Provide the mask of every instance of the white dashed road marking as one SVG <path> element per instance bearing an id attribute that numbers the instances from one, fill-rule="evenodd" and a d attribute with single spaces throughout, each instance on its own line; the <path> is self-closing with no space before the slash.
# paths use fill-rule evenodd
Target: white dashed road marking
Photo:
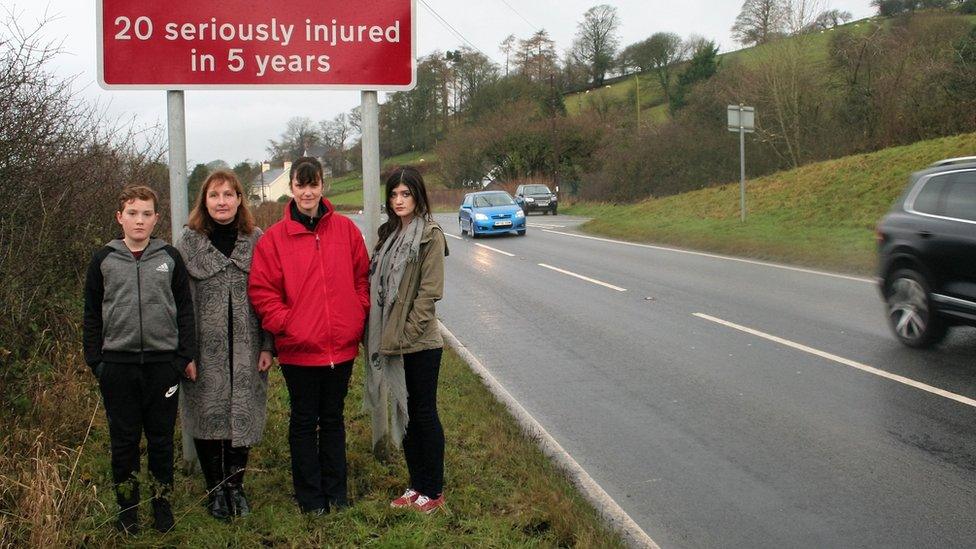
<path id="1" fill-rule="evenodd" d="M 538 263 L 539 266 L 548 269 L 564 274 L 598 285 L 620 292 L 626 292 L 626 289 L 579 274 L 542 263 Z"/>
<path id="2" fill-rule="evenodd" d="M 851 360 L 753 329 L 701 313 L 695 313 L 694 316 L 795 349 L 844 365 L 918 389 L 976 408 L 976 400 L 925 384 L 921 382 L 882 370 Z"/>

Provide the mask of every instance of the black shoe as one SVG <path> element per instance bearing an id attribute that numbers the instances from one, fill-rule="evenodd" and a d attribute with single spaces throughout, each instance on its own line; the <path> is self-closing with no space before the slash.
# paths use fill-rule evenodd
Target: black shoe
<path id="1" fill-rule="evenodd" d="M 140 502 L 140 493 L 138 481 L 133 478 L 115 487 L 116 497 L 119 509 L 118 518 L 116 522 L 116 527 L 121 533 L 132 535 L 137 534 L 139 530 L 138 510 Z"/>
<path id="2" fill-rule="evenodd" d="M 119 532 L 128 535 L 134 535 L 139 533 L 138 515 L 138 511 L 137 507 L 121 510 L 119 516 L 116 522 L 116 527 Z"/>
<path id="3" fill-rule="evenodd" d="M 169 502 L 165 497 L 153 497 L 152 503 L 154 522 L 153 527 L 158 531 L 164 533 L 168 532 L 175 526 L 175 522 Z"/>
<path id="4" fill-rule="evenodd" d="M 242 485 L 234 484 L 229 484 L 227 487 L 227 496 L 233 515 L 239 517 L 245 517 L 249 515 L 251 511 L 247 498 Z"/>
<path id="5" fill-rule="evenodd" d="M 230 521 L 231 512 L 225 490 L 221 486 L 212 490 L 208 496 L 207 510 L 211 516 L 218 520 L 225 521 Z"/>

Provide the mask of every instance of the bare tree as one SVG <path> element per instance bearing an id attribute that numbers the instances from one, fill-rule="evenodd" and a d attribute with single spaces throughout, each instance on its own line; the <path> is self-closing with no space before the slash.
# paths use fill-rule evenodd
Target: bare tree
<path id="1" fill-rule="evenodd" d="M 516 49 L 518 41 L 514 34 L 510 34 L 500 43 L 500 50 L 505 56 L 505 76 L 509 76 L 509 68 L 511 56 Z"/>
<path id="2" fill-rule="evenodd" d="M 288 121 L 286 128 L 278 140 L 269 140 L 268 152 L 271 156 L 273 161 L 293 160 L 305 155 L 305 150 L 320 143 L 321 137 L 314 122 L 309 117 L 294 117 Z"/>
<path id="3" fill-rule="evenodd" d="M 739 42 L 745 45 L 757 45 L 766 43 L 783 33 L 786 28 L 787 20 L 786 7 L 783 0 L 745 0 L 741 10 L 734 24 L 731 29 L 733 37 Z"/>
<path id="4" fill-rule="evenodd" d="M 666 101 L 670 103 L 671 95 L 672 72 L 676 64 L 686 58 L 688 49 L 678 34 L 661 32 L 653 34 L 648 40 L 647 52 L 649 56 L 650 66 L 656 74 Z"/>
<path id="5" fill-rule="evenodd" d="M 521 74 L 536 82 L 541 82 L 547 78 L 549 74 L 555 73 L 558 67 L 554 41 L 550 38 L 548 33 L 543 29 L 533 34 L 528 40 L 519 40 L 519 47 L 515 55 L 515 63 Z"/>
<path id="6" fill-rule="evenodd" d="M 320 122 L 319 127 L 321 143 L 325 148 L 325 157 L 331 166 L 334 175 L 340 175 L 345 172 L 346 156 L 346 144 L 353 132 L 353 127 L 347 114 L 341 113 L 330 120 L 324 120 Z"/>
<path id="7" fill-rule="evenodd" d="M 819 14 L 805 30 L 811 32 L 815 32 L 833 28 L 852 20 L 853 16 L 851 12 L 834 9 L 829 9 Z"/>
<path id="8" fill-rule="evenodd" d="M 602 85 L 608 70 L 612 67 L 619 41 L 616 34 L 620 24 L 620 20 L 615 7 L 606 4 L 602 4 L 590 8 L 583 16 L 583 20 L 579 22 L 576 35 L 571 50 L 576 60 L 589 66 L 593 85 Z"/>

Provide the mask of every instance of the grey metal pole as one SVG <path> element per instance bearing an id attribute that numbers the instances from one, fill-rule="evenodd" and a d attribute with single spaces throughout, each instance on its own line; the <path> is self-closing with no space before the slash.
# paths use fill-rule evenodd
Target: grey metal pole
<path id="1" fill-rule="evenodd" d="M 170 185 L 171 241 L 176 244 L 187 221 L 188 215 L 187 164 L 184 91 L 180 90 L 167 90 L 169 179 Z M 182 430 L 182 457 L 188 470 L 194 470 L 197 463 L 197 457 L 193 440 L 188 431 Z M 179 399 L 183 401 L 182 390 Z M 184 405 L 181 401 L 180 406 Z"/>
<path id="2" fill-rule="evenodd" d="M 745 222 L 746 218 L 746 195 L 745 156 L 745 148 L 744 143 L 745 129 L 740 125 L 740 196 L 740 200 L 741 222 Z"/>
<path id="3" fill-rule="evenodd" d="M 176 243 L 188 218 L 187 164 L 184 93 L 182 90 L 167 90 L 168 122 L 169 165 L 171 223 L 172 243 Z"/>
<path id="4" fill-rule="evenodd" d="M 366 247 L 371 251 L 376 244 L 380 213 L 380 174 L 378 106 L 378 95 L 376 91 L 361 91 L 362 127 L 362 162 L 363 184 L 363 207 L 366 230 Z"/>

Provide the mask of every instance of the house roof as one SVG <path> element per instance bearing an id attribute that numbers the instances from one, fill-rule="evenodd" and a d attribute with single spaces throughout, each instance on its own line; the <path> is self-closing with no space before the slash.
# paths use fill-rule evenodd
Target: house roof
<path id="1" fill-rule="evenodd" d="M 263 173 L 263 186 L 267 187 L 271 186 L 273 182 L 285 173 L 284 168 L 273 168 Z M 262 174 L 257 174 L 252 181 L 252 188 L 259 189 L 262 187 Z"/>

